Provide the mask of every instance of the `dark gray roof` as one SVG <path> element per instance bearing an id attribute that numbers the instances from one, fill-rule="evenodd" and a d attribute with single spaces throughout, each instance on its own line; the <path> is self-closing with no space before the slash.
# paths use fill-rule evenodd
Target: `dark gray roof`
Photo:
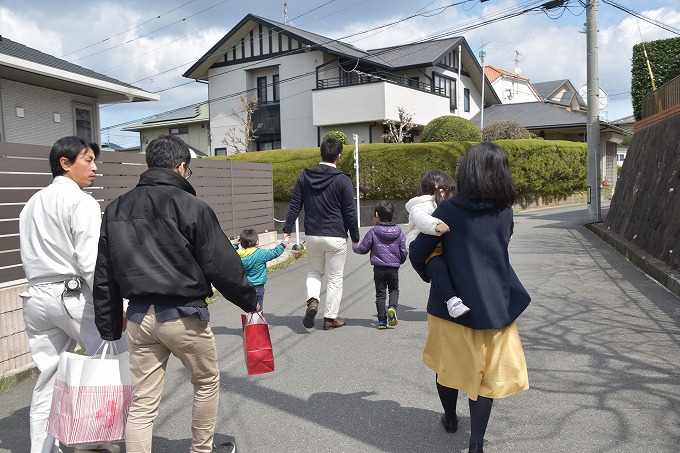
<path id="1" fill-rule="evenodd" d="M 520 124 L 524 127 L 530 130 L 572 127 L 587 127 L 587 116 L 564 109 L 547 103 L 539 102 L 528 102 L 526 103 L 504 104 L 497 104 L 484 109 L 484 124 L 487 125 L 498 122 L 512 121 Z M 626 135 L 630 135 L 630 132 L 622 128 L 600 120 L 601 125 Z M 478 114 L 470 120 L 479 127 L 481 122 L 481 114 Z"/>
<path id="2" fill-rule="evenodd" d="M 395 68 L 430 65 L 437 61 L 454 47 L 458 46 L 460 42 L 464 38 L 458 37 L 403 45 L 383 48 L 373 49 L 367 51 L 373 59 L 378 59 Z"/>
<path id="3" fill-rule="evenodd" d="M 336 56 L 361 59 L 379 67 L 392 70 L 401 68 L 428 65 L 438 60 L 453 47 L 458 45 L 464 39 L 459 37 L 365 51 L 346 43 L 287 25 L 252 14 L 249 14 L 236 25 L 217 43 L 184 73 L 183 77 L 190 77 L 205 61 L 216 60 L 224 53 L 219 51 L 223 44 L 233 37 L 245 25 L 250 21 L 276 29 L 280 29 L 282 34 L 293 37 L 304 45 L 323 50 Z"/>
<path id="4" fill-rule="evenodd" d="M 588 117 L 559 107 L 540 102 L 529 102 L 527 103 L 503 104 L 494 105 L 484 109 L 484 121 L 485 125 L 503 121 L 510 121 L 517 122 L 527 129 L 574 126 L 586 126 Z M 480 113 L 471 119 L 478 127 L 480 124 Z"/>
<path id="5" fill-rule="evenodd" d="M 623 124 L 634 124 L 636 121 L 634 115 L 630 115 L 625 117 L 624 117 L 611 121 L 610 123 L 618 125 Z"/>
<path id="6" fill-rule="evenodd" d="M 103 81 L 131 88 L 140 89 L 131 85 L 69 62 L 44 53 L 11 40 L 5 37 L 0 36 L 0 53 L 27 61 L 62 70 Z"/>
<path id="7" fill-rule="evenodd" d="M 561 80 L 552 81 L 544 82 L 532 83 L 537 93 L 544 99 L 550 98 L 552 94 L 556 91 L 568 81 L 568 79 L 563 79 Z"/>
<path id="8" fill-rule="evenodd" d="M 181 108 L 168 112 L 158 114 L 148 118 L 141 122 L 145 124 L 151 123 L 167 121 L 171 121 L 183 119 L 193 118 L 197 116 L 200 112 L 200 104 L 195 104 L 185 107 Z"/>

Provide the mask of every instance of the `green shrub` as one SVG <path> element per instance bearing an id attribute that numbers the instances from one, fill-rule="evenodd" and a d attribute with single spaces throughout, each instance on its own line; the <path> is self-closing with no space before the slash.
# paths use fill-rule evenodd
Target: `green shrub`
<path id="1" fill-rule="evenodd" d="M 490 124 L 484 127 L 482 131 L 482 136 L 483 140 L 491 141 L 505 139 L 528 139 L 532 137 L 529 131 L 520 124 L 512 121 L 502 121 Z"/>
<path id="2" fill-rule="evenodd" d="M 450 142 L 446 143 L 380 144 L 365 144 L 359 146 L 360 198 L 369 200 L 392 199 L 408 199 L 416 195 L 420 176 L 431 169 L 441 169 L 455 177 L 457 163 L 475 143 L 467 142 Z M 542 196 L 566 196 L 586 190 L 587 162 L 586 144 L 576 142 L 525 139 L 521 140 L 501 140 L 497 142 L 507 153 L 518 197 L 527 198 Z M 319 148 L 262 151 L 218 157 L 242 161 L 272 163 L 274 200 L 286 202 L 290 201 L 297 176 L 305 168 L 318 164 L 320 157 Z M 338 167 L 349 174 L 356 188 L 353 152 L 353 147 L 347 147 Z"/>
<path id="3" fill-rule="evenodd" d="M 653 91 L 648 64 L 648 57 L 657 89 L 680 74 L 680 37 L 675 38 L 663 39 L 634 45 L 632 54 L 631 89 L 634 116 L 636 120 L 642 119 L 642 103 L 645 96 Z"/>
<path id="4" fill-rule="evenodd" d="M 432 120 L 426 125 L 422 133 L 422 142 L 442 142 L 465 141 L 471 141 L 476 142 L 481 141 L 481 135 L 477 127 L 469 120 L 459 117 L 450 115 L 446 115 Z"/>
<path id="5" fill-rule="evenodd" d="M 350 143 L 345 133 L 344 133 L 340 131 L 329 131 L 323 135 L 322 140 L 324 140 L 329 137 L 333 137 L 337 139 L 344 145 L 350 145 Z"/>

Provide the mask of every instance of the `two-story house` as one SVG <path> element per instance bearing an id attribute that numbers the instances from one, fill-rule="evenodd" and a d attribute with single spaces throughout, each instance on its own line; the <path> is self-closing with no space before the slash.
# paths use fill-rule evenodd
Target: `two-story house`
<path id="1" fill-rule="evenodd" d="M 521 76 L 519 73 L 513 73 L 491 65 L 486 65 L 484 69 L 486 75 L 501 101 L 502 104 L 532 102 L 542 102 L 541 97 L 531 83 L 529 78 Z"/>
<path id="2" fill-rule="evenodd" d="M 63 136 L 76 135 L 88 141 L 100 142 L 99 105 L 157 100 L 159 96 L 107 76 L 47 54 L 0 36 L 0 141 L 24 144 L 50 145 Z"/>
<path id="3" fill-rule="evenodd" d="M 185 72 L 184 77 L 209 82 L 210 129 L 212 136 L 211 154 L 223 154 L 235 152 L 226 138 L 231 133 L 244 131 L 243 120 L 239 117 L 244 101 L 257 97 L 259 105 L 252 119 L 253 124 L 261 125 L 249 150 L 308 147 L 317 146 L 326 131 L 340 130 L 350 137 L 356 133 L 363 143 L 383 142 L 384 122 L 388 119 L 399 120 L 398 107 L 413 114 L 413 122 L 418 126 L 414 133 L 414 140 L 418 142 L 418 132 L 431 120 L 442 115 L 456 115 L 470 119 L 479 111 L 482 104 L 491 105 L 500 102 L 467 43 L 463 37 L 426 41 L 379 49 L 363 50 L 349 44 L 254 15 L 249 14 Z M 480 98 L 483 80 L 486 84 L 484 100 Z"/>

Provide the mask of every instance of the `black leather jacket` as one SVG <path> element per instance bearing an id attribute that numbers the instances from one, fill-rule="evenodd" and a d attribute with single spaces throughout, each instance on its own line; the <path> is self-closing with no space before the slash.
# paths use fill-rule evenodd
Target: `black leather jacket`
<path id="1" fill-rule="evenodd" d="M 196 196 L 191 184 L 172 170 L 152 167 L 143 173 L 137 187 L 108 204 L 103 217 L 94 282 L 95 322 L 103 340 L 116 340 L 122 336 L 123 298 L 128 298 L 131 303 L 154 304 L 172 306 L 199 306 L 204 304 L 205 299 L 213 294 L 211 283 L 227 299 L 245 311 L 255 311 L 257 303 L 256 291 L 248 281 L 240 258 L 221 229 L 214 211 Z"/>

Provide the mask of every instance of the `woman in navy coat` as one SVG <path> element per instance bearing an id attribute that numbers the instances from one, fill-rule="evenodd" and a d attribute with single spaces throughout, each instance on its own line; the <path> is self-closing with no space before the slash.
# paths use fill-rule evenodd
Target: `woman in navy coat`
<path id="1" fill-rule="evenodd" d="M 456 403 L 459 390 L 464 390 L 468 395 L 471 421 L 470 452 L 483 452 L 484 437 L 494 399 L 508 396 L 528 389 L 528 374 L 521 342 L 515 321 L 529 304 L 530 297 L 518 279 L 509 262 L 508 247 L 513 227 L 512 205 L 515 194 L 506 154 L 499 146 L 489 142 L 482 142 L 470 149 L 458 165 L 457 180 L 458 192 L 456 196 L 441 203 L 432 215 L 450 226 L 450 232 L 439 237 L 420 234 L 410 246 L 409 257 L 414 268 L 424 280 L 429 281 L 425 271 L 426 260 L 441 239 L 451 278 L 458 295 L 470 309 L 468 313 L 457 318 L 450 317 L 442 297 L 431 288 L 427 307 L 428 317 L 428 336 L 423 354 L 423 362 L 436 373 L 438 393 L 444 410 L 441 420 L 447 432 L 457 431 Z"/>

